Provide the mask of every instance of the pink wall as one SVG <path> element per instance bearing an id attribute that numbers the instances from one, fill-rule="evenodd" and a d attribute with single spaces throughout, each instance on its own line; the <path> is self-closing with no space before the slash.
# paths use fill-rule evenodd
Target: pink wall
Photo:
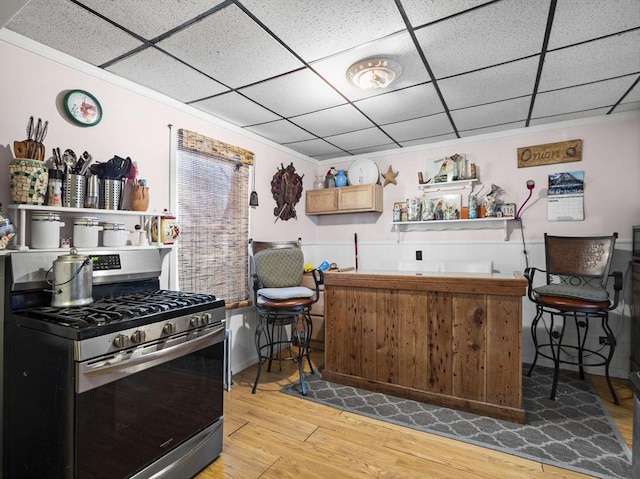
<path id="1" fill-rule="evenodd" d="M 368 157 L 376 162 L 381 172 L 386 172 L 389 165 L 399 172 L 396 185 L 387 185 L 384 189 L 384 213 L 377 218 L 360 215 L 363 223 L 354 229 L 364 237 L 393 240 L 397 236 L 391 229 L 393 203 L 421 195 L 418 189 L 417 172 L 426 170 L 427 162 L 457 153 L 466 155 L 467 161 L 476 163 L 480 180 L 487 186 L 485 192 L 493 182 L 506 191 L 500 198 L 520 205 L 529 194 L 525 184 L 528 179 L 536 180 L 534 195 L 522 213 L 528 240 L 542 239 L 545 232 L 561 235 L 607 234 L 618 230 L 621 240 L 630 240 L 630 225 L 640 224 L 640 121 L 637 115 L 622 114 L 597 119 L 560 123 L 552 129 L 548 125 L 499 134 L 487 135 L 432 145 L 409 151 L 398 150 Z M 585 171 L 584 221 L 569 221 L 555 222 L 547 221 L 547 207 L 546 196 L 549 174 L 576 170 Z M 517 168 L 517 148 L 575 139 L 583 139 L 583 161 L 524 168 Z M 410 241 L 431 240 L 500 239 L 495 231 L 441 232 L 407 232 L 400 237 Z M 322 217 L 317 222 L 324 227 L 318 230 L 318 241 L 341 239 L 348 240 L 352 235 L 354 228 L 344 231 L 344 223 L 334 218 Z M 350 162 L 342 164 L 336 161 L 335 167 L 347 168 Z M 519 241 L 519 234 L 511 235 L 510 241 Z M 478 192 L 480 187 L 476 186 L 473 192 Z"/>
<path id="2" fill-rule="evenodd" d="M 274 223 L 274 202 L 270 192 L 270 180 L 280 165 L 292 162 L 304 179 L 305 188 L 311 188 L 316 174 L 325 172 L 332 165 L 347 168 L 354 158 L 319 163 L 255 137 L 197 111 L 87 65 L 35 45 L 27 50 L 7 41 L 0 41 L 0 59 L 4 67 L 0 70 L 0 168 L 7 170 L 13 155 L 13 140 L 23 140 L 29 115 L 49 120 L 49 130 L 45 143 L 49 156 L 51 147 L 70 148 L 81 154 L 86 149 L 99 161 L 106 161 L 114 155 L 128 156 L 137 161 L 141 176 L 147 179 L 151 187 L 150 212 L 170 208 L 169 123 L 175 128 L 186 128 L 252 151 L 256 154 L 256 186 L 261 205 L 253 211 L 252 236 L 261 239 L 288 239 L 301 237 L 308 242 L 351 242 L 354 232 L 361 234 L 362 240 L 394 241 L 398 238 L 391 224 L 393 202 L 420 195 L 417 185 L 417 171 L 425 171 L 427 162 L 456 153 L 465 154 L 468 161 L 477 163 L 480 178 L 484 184 L 496 183 L 505 190 L 504 201 L 520 204 L 526 197 L 525 180 L 535 179 L 534 200 L 525 208 L 524 221 L 527 239 L 541 239 L 545 232 L 560 234 L 597 234 L 619 231 L 621 240 L 630 240 L 630 225 L 640 224 L 640 120 L 638 115 L 622 114 L 617 117 L 602 117 L 601 121 L 579 121 L 560 123 L 555 127 L 539 127 L 369 155 L 384 173 L 390 164 L 398 173 L 397 184 L 384 187 L 384 213 L 310 217 L 304 215 L 304 196 L 297 208 L 298 219 Z M 576 222 L 547 222 L 545 196 L 548 173 L 583 169 L 585 173 L 585 220 Z M 578 162 L 517 169 L 516 152 L 517 147 L 571 140 L 583 139 L 583 160 Z M 66 120 L 58 104 L 64 91 L 76 88 L 90 91 L 101 101 L 105 116 L 97 127 L 80 128 Z M 403 233 L 406 241 L 429 241 L 500 240 L 500 235 L 493 231 L 436 232 Z M 0 203 L 9 204 L 8 179 L 0 188 Z M 511 234 L 510 241 L 519 241 L 519 234 Z"/>

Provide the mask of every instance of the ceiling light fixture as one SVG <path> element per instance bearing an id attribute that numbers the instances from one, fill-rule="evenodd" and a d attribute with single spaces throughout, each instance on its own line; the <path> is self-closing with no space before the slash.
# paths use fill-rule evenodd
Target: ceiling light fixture
<path id="1" fill-rule="evenodd" d="M 393 60 L 386 58 L 375 57 L 362 60 L 351 65 L 346 73 L 346 78 L 355 86 L 362 89 L 378 89 L 387 87 L 402 74 L 402 66 Z"/>

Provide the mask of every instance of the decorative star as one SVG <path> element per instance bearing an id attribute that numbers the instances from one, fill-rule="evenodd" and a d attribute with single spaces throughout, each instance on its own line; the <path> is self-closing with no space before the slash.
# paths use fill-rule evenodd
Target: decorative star
<path id="1" fill-rule="evenodd" d="M 397 184 L 396 179 L 398 172 L 393 172 L 391 164 L 388 168 L 387 172 L 380 175 L 384 178 L 384 182 L 383 187 L 388 185 L 389 184 Z"/>

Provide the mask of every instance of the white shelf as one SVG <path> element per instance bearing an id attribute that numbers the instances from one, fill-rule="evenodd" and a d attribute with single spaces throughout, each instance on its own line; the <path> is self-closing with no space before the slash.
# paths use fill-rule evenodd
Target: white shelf
<path id="1" fill-rule="evenodd" d="M 170 215 L 166 213 L 149 212 L 92 208 L 82 208 L 58 207 L 39 205 L 12 204 L 6 206 L 8 210 L 12 210 L 17 212 L 17 218 L 13 218 L 15 224 L 18 231 L 18 237 L 16 240 L 16 245 L 9 247 L 14 250 L 27 250 L 31 249 L 26 245 L 26 236 L 27 212 L 43 212 L 60 213 L 65 215 L 72 214 L 81 214 L 87 216 L 99 216 L 108 215 L 122 217 L 137 217 L 141 219 L 141 224 L 143 218 L 156 218 L 159 225 L 160 219 Z M 167 246 L 160 242 L 158 237 L 158 242 L 150 242 L 150 246 L 155 248 Z M 150 225 L 148 233 L 150 239 Z M 65 251 L 65 249 L 59 249 L 59 251 Z"/>
<path id="2" fill-rule="evenodd" d="M 473 184 L 479 180 L 475 178 L 473 179 L 469 179 L 459 180 L 448 182 L 418 184 L 418 188 L 426 192 L 433 193 L 437 192 L 441 190 L 448 190 L 463 189 L 473 187 Z"/>
<path id="3" fill-rule="evenodd" d="M 507 241 L 509 236 L 508 227 L 508 222 L 516 220 L 510 217 L 506 218 L 502 218 L 488 218 L 470 219 L 448 220 L 421 221 L 401 222 L 395 222 L 391 223 L 395 228 L 397 232 L 420 231 L 424 231 L 433 230 L 437 231 L 448 230 L 463 230 L 496 229 L 504 229 L 504 240 Z"/>

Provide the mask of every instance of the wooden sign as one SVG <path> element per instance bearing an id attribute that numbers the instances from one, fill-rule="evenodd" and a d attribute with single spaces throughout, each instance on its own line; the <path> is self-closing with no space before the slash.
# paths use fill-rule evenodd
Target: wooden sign
<path id="1" fill-rule="evenodd" d="M 525 147 L 517 149 L 518 161 L 518 168 L 569 162 L 581 161 L 582 147 L 582 140 L 572 140 L 562 142 L 532 146 Z"/>

